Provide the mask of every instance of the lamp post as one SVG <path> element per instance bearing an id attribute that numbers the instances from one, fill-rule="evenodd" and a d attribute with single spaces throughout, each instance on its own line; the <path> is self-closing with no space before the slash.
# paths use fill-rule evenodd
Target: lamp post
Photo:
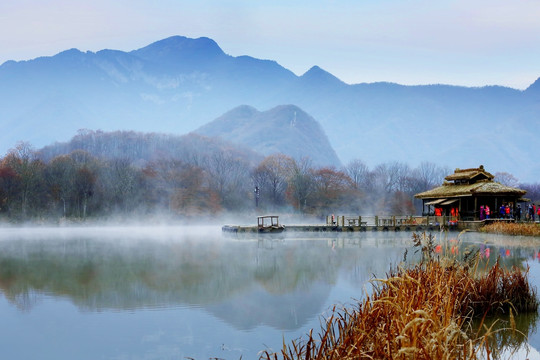
<path id="1" fill-rule="evenodd" d="M 258 207 L 260 194 L 260 190 L 258 186 L 255 186 L 255 191 L 254 189 L 255 197 L 255 203 L 257 209 Z"/>

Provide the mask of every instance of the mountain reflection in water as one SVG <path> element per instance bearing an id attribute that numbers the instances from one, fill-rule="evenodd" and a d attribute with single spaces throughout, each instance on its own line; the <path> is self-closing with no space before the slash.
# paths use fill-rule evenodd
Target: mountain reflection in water
<path id="1" fill-rule="evenodd" d="M 227 344 L 217 344 L 211 331 L 206 339 L 191 339 L 197 331 L 190 330 L 175 337 L 166 332 L 155 339 L 163 339 L 170 335 L 169 343 L 158 346 L 174 349 L 172 358 L 195 357 L 252 358 L 265 347 L 280 348 L 283 338 L 295 338 L 318 326 L 320 316 L 333 304 L 347 304 L 362 297 L 368 282 L 374 276 L 383 277 L 392 266 L 402 261 L 405 249 L 412 249 L 411 233 L 304 234 L 295 236 L 238 238 L 224 237 L 219 228 L 177 227 L 149 228 L 107 228 L 48 229 L 4 229 L 0 235 L 0 291 L 10 304 L 11 309 L 0 306 L 0 311 L 31 313 L 51 299 L 67 300 L 80 312 L 91 316 L 122 312 L 143 317 L 145 311 L 151 310 L 182 314 L 191 318 L 191 311 L 202 311 L 211 316 L 184 323 L 186 328 L 201 327 L 216 328 L 221 322 L 235 330 L 223 330 L 223 342 L 239 343 L 237 350 L 226 352 Z M 524 260 L 538 257 L 539 247 L 534 244 L 516 248 L 516 242 L 507 238 L 484 238 L 478 234 L 465 234 L 465 241 L 478 247 L 490 247 L 489 261 L 495 261 L 498 254 L 506 265 L 522 266 Z M 99 347 L 87 358 L 115 358 L 117 349 L 107 350 Z M 152 353 L 154 343 L 139 339 L 136 345 L 125 345 L 135 348 L 147 344 L 137 352 Z M 114 339 L 115 332 L 97 327 Z M 157 334 L 144 334 L 143 339 L 154 339 Z M 409 261 L 414 261 L 414 251 L 409 251 Z M 535 326 L 523 326 L 523 329 L 537 330 Z M 43 325 L 32 323 L 27 326 L 38 328 Z M 7 355 L 17 358 L 17 351 Z M 24 336 L 7 333 L 2 336 Z M 268 332 L 263 328 L 271 328 L 275 332 Z M 117 327 L 131 326 L 114 323 Z M 162 323 L 159 328 L 168 328 Z"/>
<path id="2" fill-rule="evenodd" d="M 366 265 L 373 265 L 373 254 L 344 250 L 344 241 L 336 238 L 286 241 L 269 237 L 234 240 L 229 239 L 182 236 L 182 229 L 178 229 L 178 235 L 173 234 L 163 237 L 136 232 L 132 234 L 111 232 L 94 234 L 91 230 L 85 233 L 76 231 L 73 237 L 59 236 L 57 231 L 34 232 L 31 239 L 25 234 L 0 241 L 0 288 L 7 299 L 21 309 L 30 311 L 41 294 L 68 298 L 79 308 L 86 311 L 123 310 L 180 306 L 185 307 L 201 307 L 240 329 L 250 329 L 262 323 L 280 329 L 299 329 L 310 319 L 319 314 L 340 269 L 358 266 L 362 256 Z M 362 271 L 359 285 L 364 283 L 372 273 Z"/>

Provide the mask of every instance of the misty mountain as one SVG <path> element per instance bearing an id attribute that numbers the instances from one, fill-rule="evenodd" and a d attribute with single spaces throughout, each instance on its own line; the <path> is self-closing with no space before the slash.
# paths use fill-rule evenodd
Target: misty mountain
<path id="1" fill-rule="evenodd" d="M 346 84 L 316 65 L 300 77 L 273 61 L 226 54 L 213 40 L 206 38 L 192 39 L 174 36 L 129 52 L 110 50 L 87 52 L 71 49 L 53 56 L 18 62 L 8 61 L 0 66 L 0 154 L 20 140 L 26 140 L 40 147 L 55 141 L 67 141 L 78 129 L 85 128 L 104 131 L 127 130 L 184 134 L 197 129 L 243 103 L 261 110 L 292 103 L 318 120 L 341 161 L 345 163 L 354 158 L 361 158 L 370 166 L 389 161 L 400 161 L 415 165 L 422 161 L 432 161 L 444 166 L 466 168 L 482 164 L 494 172 L 507 170 L 523 181 L 536 181 L 540 176 L 540 162 L 535 161 L 537 135 L 540 129 L 540 78 L 524 91 L 498 86 L 472 88 L 446 85 L 406 86 L 390 83 Z"/>
<path id="2" fill-rule="evenodd" d="M 254 150 L 266 156 L 277 153 L 282 153 L 299 160 L 305 157 L 309 157 L 315 166 L 340 166 L 340 162 L 319 123 L 306 113 L 296 106 L 290 105 L 276 107 L 267 111 L 261 112 L 251 106 L 240 106 L 228 112 L 211 122 L 196 130 L 195 133 L 211 137 L 218 137 Z"/>

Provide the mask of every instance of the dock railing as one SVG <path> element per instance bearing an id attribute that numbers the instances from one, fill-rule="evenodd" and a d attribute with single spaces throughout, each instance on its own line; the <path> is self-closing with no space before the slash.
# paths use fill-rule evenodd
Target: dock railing
<path id="1" fill-rule="evenodd" d="M 411 225 L 417 226 L 420 225 L 429 226 L 454 225 L 458 222 L 458 217 L 446 216 L 424 216 L 402 215 L 370 215 L 366 216 L 352 215 L 346 215 L 330 216 L 332 215 L 326 217 L 326 225 L 334 226 L 349 227 L 374 226 L 381 227 L 391 227 Z"/>

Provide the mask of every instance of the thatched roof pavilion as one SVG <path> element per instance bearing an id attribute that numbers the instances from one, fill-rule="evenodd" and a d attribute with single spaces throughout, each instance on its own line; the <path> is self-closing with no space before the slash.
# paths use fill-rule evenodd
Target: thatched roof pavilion
<path id="1" fill-rule="evenodd" d="M 482 165 L 478 168 L 464 169 L 456 169 L 454 173 L 445 177 L 445 181 L 442 186 L 415 195 L 415 197 L 423 200 L 424 210 L 424 214 L 432 214 L 432 210 L 430 206 L 441 209 L 444 215 L 450 215 L 450 211 L 458 213 L 460 220 L 476 220 L 480 219 L 480 206 L 489 206 L 490 210 L 492 214 L 497 214 L 501 205 L 508 205 L 514 210 L 526 191 L 520 189 L 507 186 L 494 181 L 494 175 L 486 171 Z"/>

